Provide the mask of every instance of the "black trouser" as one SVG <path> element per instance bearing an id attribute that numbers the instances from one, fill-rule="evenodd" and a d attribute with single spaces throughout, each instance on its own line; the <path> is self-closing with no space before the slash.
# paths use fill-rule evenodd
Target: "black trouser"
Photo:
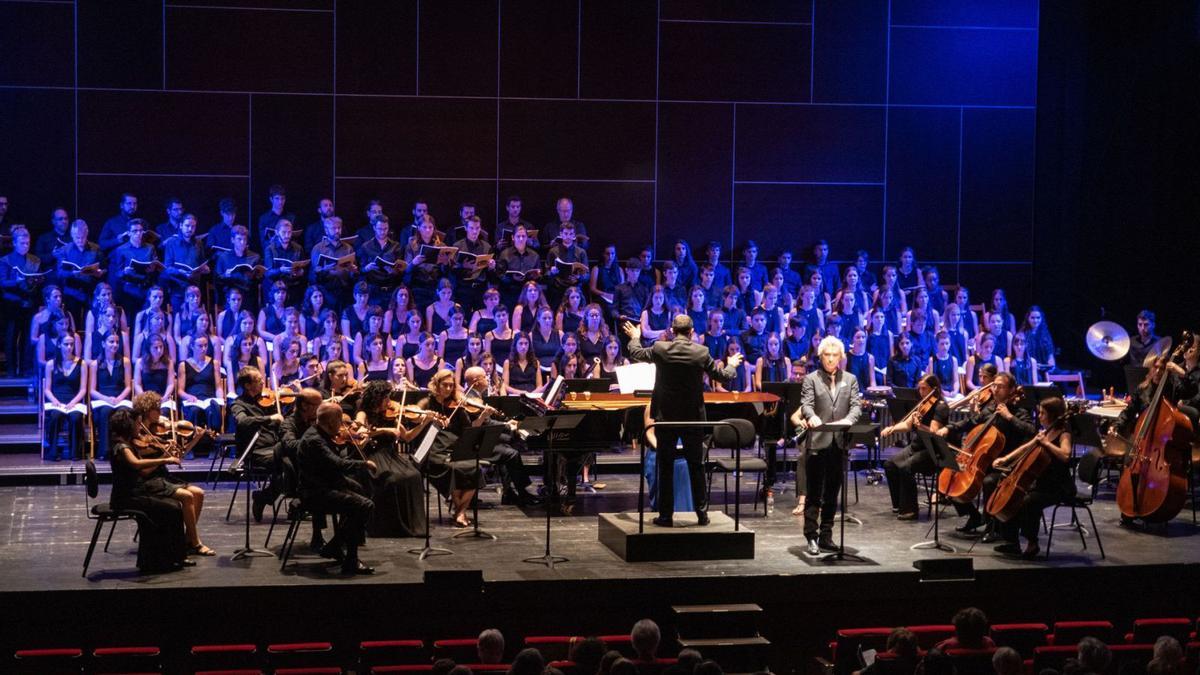
<path id="1" fill-rule="evenodd" d="M 994 524 L 991 516 L 985 516 L 979 509 L 974 501 L 965 504 L 954 501 L 956 513 L 960 516 L 967 515 L 973 520 L 981 520 L 990 527 Z M 989 471 L 985 476 L 983 480 L 982 491 L 982 503 L 986 505 L 991 495 L 1000 481 L 1004 477 L 999 471 Z"/>
<path id="2" fill-rule="evenodd" d="M 510 445 L 503 443 L 497 443 L 494 447 L 492 456 L 487 459 L 499 468 L 505 487 L 520 491 L 528 487 L 531 483 L 519 452 Z"/>
<path id="3" fill-rule="evenodd" d="M 325 491 L 308 493 L 303 496 L 304 505 L 312 511 L 341 516 L 341 521 L 334 536 L 329 543 L 335 547 L 344 545 L 346 552 L 344 567 L 354 567 L 357 563 L 359 542 L 366 523 L 369 519 L 374 507 L 372 500 L 354 491 L 333 489 Z"/>
<path id="4" fill-rule="evenodd" d="M 833 520 L 836 513 L 838 496 L 843 484 L 844 456 L 846 451 L 836 442 L 827 447 L 819 450 L 809 449 L 806 461 L 806 473 L 807 495 L 804 513 L 804 530 L 806 539 L 818 537 L 818 530 L 822 537 L 832 536 Z"/>
<path id="5" fill-rule="evenodd" d="M 932 473 L 936 467 L 927 450 L 923 447 L 911 444 L 898 451 L 883 464 L 891 497 L 892 507 L 898 509 L 900 513 L 916 513 L 918 508 L 916 473 Z"/>
<path id="6" fill-rule="evenodd" d="M 7 363 L 7 370 L 10 377 L 18 376 L 18 365 L 28 352 L 24 347 L 28 340 L 24 339 L 28 333 L 32 316 L 32 310 L 13 303 L 4 303 L 3 308 L 6 320 L 4 331 L 4 347 Z M 24 370 L 29 371 L 28 366 Z"/>
<path id="7" fill-rule="evenodd" d="M 1058 491 L 1049 491 L 1039 490 L 1035 487 L 1026 496 L 1018 513 L 1013 519 L 1006 523 L 1000 523 L 997 528 L 1007 542 L 1019 543 L 1018 535 L 1023 536 L 1030 542 L 1037 542 L 1043 512 L 1046 507 L 1051 506 L 1059 502 L 1064 496 Z"/>
<path id="8" fill-rule="evenodd" d="M 69 437 L 69 456 L 76 457 L 82 457 L 82 423 L 85 416 L 79 412 L 73 412 L 65 413 L 59 410 L 46 410 L 44 415 L 46 436 L 44 444 L 43 459 L 60 456 L 57 446 L 58 437 L 64 425 L 67 426 Z"/>
<path id="9" fill-rule="evenodd" d="M 109 420 L 115 409 L 111 407 L 101 406 L 102 407 L 92 409 L 92 416 L 94 432 L 93 440 L 95 453 L 95 458 L 98 460 L 107 459 L 110 446 L 109 431 Z"/>
<path id="10" fill-rule="evenodd" d="M 264 473 L 269 474 L 268 481 L 258 493 L 256 499 L 269 503 L 273 502 L 283 490 L 281 455 L 282 442 L 269 445 L 260 442 L 256 444 L 251 453 L 251 469 L 258 473 Z"/>
<path id="11" fill-rule="evenodd" d="M 698 429 L 684 429 L 675 427 L 663 426 L 655 428 L 657 441 L 658 455 L 656 465 L 659 514 L 661 518 L 668 519 L 673 518 L 674 508 L 674 462 L 677 442 L 682 439 L 684 456 L 687 462 L 694 507 L 697 513 L 706 511 L 707 505 L 706 482 L 704 476 L 704 466 L 703 431 Z"/>

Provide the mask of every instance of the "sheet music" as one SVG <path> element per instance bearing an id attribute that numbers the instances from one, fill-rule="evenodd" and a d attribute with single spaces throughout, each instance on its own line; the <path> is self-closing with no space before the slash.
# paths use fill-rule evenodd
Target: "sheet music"
<path id="1" fill-rule="evenodd" d="M 618 366 L 615 370 L 620 394 L 632 394 L 636 391 L 643 390 L 654 390 L 656 378 L 656 366 L 652 363 L 635 363 L 623 366 Z"/>

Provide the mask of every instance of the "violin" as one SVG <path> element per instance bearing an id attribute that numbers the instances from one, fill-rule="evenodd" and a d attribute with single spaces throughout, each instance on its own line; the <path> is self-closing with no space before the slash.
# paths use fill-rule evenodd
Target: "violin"
<path id="1" fill-rule="evenodd" d="M 441 424 L 445 425 L 447 417 L 434 411 L 425 409 L 415 405 L 403 405 L 395 401 L 389 401 L 387 407 L 384 412 L 384 418 L 391 420 L 395 420 L 401 418 L 406 422 L 419 422 L 428 419 Z"/>
<path id="2" fill-rule="evenodd" d="M 258 404 L 262 407 L 269 407 L 281 405 L 291 405 L 295 403 L 298 395 L 296 391 L 285 388 L 274 389 L 264 388 L 258 398 Z"/>

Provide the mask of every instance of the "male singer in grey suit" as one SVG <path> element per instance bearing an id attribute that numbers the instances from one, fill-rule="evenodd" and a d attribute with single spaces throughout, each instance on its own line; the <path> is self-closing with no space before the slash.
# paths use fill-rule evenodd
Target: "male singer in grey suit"
<path id="1" fill-rule="evenodd" d="M 628 347 L 631 360 L 655 363 L 656 376 L 651 401 L 651 417 L 656 421 L 705 421 L 703 375 L 723 382 L 733 378 L 742 361 L 741 353 L 731 356 L 724 368 L 717 365 L 706 347 L 693 341 L 694 325 L 687 313 L 675 316 L 671 327 L 674 338 L 670 341 L 658 340 L 647 348 L 640 345 L 640 328 L 627 321 L 622 327 L 630 341 Z M 687 461 L 694 505 L 700 526 L 708 523 L 703 461 L 703 429 L 684 429 L 664 427 L 656 430 L 657 446 L 657 496 L 659 516 L 652 521 L 656 525 L 670 528 L 673 524 L 674 501 L 673 486 L 674 453 L 678 439 L 683 441 L 684 455 Z"/>
<path id="2" fill-rule="evenodd" d="M 843 343 L 837 337 L 828 336 L 819 343 L 818 352 L 821 367 L 806 376 L 801 388 L 801 406 L 798 412 L 808 424 L 810 437 L 806 465 L 807 498 L 804 513 L 804 533 L 808 543 L 807 552 L 815 556 L 822 550 L 838 550 L 832 539 L 832 529 L 839 491 L 843 482 L 843 455 L 846 451 L 846 434 L 839 432 L 814 432 L 810 429 L 828 423 L 854 424 L 862 414 L 861 397 L 856 377 L 840 367 L 845 355 Z"/>

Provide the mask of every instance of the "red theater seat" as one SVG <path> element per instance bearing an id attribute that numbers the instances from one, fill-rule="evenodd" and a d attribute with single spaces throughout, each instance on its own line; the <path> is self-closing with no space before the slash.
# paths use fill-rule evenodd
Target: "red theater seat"
<path id="1" fill-rule="evenodd" d="M 388 665 L 371 667 L 369 673 L 419 673 L 432 672 L 432 664 L 402 664 L 400 665 Z"/>
<path id="2" fill-rule="evenodd" d="M 1112 654 L 1111 672 L 1118 673 L 1124 672 L 1123 666 L 1128 663 L 1137 663 L 1142 667 L 1138 672 L 1144 672 L 1144 668 L 1153 657 L 1153 644 L 1127 644 L 1109 646 Z"/>
<path id="3" fill-rule="evenodd" d="M 1032 667 L 1032 673 L 1039 673 L 1048 668 L 1061 672 L 1063 665 L 1067 659 L 1076 657 L 1077 651 L 1077 645 L 1061 645 L 1057 646 L 1046 646 L 1035 648 Z"/>
<path id="4" fill-rule="evenodd" d="M 294 675 L 298 675 L 297 669 L 327 668 L 339 665 L 331 643 L 327 642 L 304 642 L 300 643 L 284 643 L 268 645 L 267 650 L 268 665 L 278 673 L 288 672 Z M 327 670 L 313 671 L 304 670 L 307 672 L 328 672 Z M 339 668 L 332 672 L 341 672 Z"/>
<path id="5" fill-rule="evenodd" d="M 537 648 L 547 661 L 568 659 L 571 647 L 579 638 L 572 636 L 529 636 L 524 639 L 524 647 L 529 648 Z"/>
<path id="6" fill-rule="evenodd" d="M 996 624 L 991 626 L 991 636 L 998 647 L 1009 647 L 1017 651 L 1025 659 L 1032 658 L 1035 648 L 1047 644 L 1047 636 L 1050 627 L 1043 623 L 1012 623 L 1010 624 Z"/>
<path id="7" fill-rule="evenodd" d="M 935 624 L 931 625 L 924 625 L 908 626 L 907 628 L 916 635 L 920 649 L 927 650 L 947 639 L 954 636 L 954 626 L 949 624 Z"/>
<path id="8" fill-rule="evenodd" d="M 992 664 L 992 658 L 996 650 L 992 648 L 986 649 L 949 649 L 947 653 L 955 667 L 956 675 L 992 675 L 994 671 Z"/>
<path id="9" fill-rule="evenodd" d="M 376 666 L 389 665 L 429 665 L 429 655 L 422 640 L 376 640 L 359 642 L 359 662 L 364 671 Z"/>
<path id="10" fill-rule="evenodd" d="M 831 660 L 837 675 L 847 675 L 860 667 L 858 656 L 860 650 L 873 649 L 880 652 L 885 651 L 887 639 L 892 629 L 888 627 L 870 627 L 867 628 L 841 629 L 837 631 L 835 642 L 830 642 Z"/>
<path id="11" fill-rule="evenodd" d="M 82 673 L 83 651 L 77 648 L 43 648 L 17 650 L 14 654 L 17 673 L 36 673 L 40 675 L 51 675 L 61 673 Z"/>
<path id="12" fill-rule="evenodd" d="M 105 647 L 93 649 L 92 655 L 94 662 L 92 670 L 97 673 L 146 673 L 161 670 L 161 651 L 159 647 L 153 646 L 126 646 L 124 647 Z"/>
<path id="13" fill-rule="evenodd" d="M 1061 621 L 1054 623 L 1052 632 L 1048 644 L 1056 646 L 1076 646 L 1083 637 L 1095 637 L 1108 644 L 1114 643 L 1116 635 L 1112 622 L 1106 621 Z"/>
<path id="14" fill-rule="evenodd" d="M 1191 634 L 1192 622 L 1186 618 L 1148 618 L 1135 620 L 1133 626 L 1133 632 L 1126 635 L 1126 642 L 1132 644 L 1152 644 L 1161 636 L 1167 635 L 1173 637 L 1183 645 L 1187 643 Z"/>
<path id="15" fill-rule="evenodd" d="M 913 675 L 920 660 L 920 655 L 917 659 L 909 658 L 901 658 L 893 652 L 887 651 L 881 651 L 876 654 L 875 661 L 875 672 L 881 675 Z"/>
<path id="16" fill-rule="evenodd" d="M 449 658 L 460 664 L 476 660 L 479 658 L 477 650 L 477 638 L 439 639 L 433 643 L 434 659 Z"/>
<path id="17" fill-rule="evenodd" d="M 195 671 L 242 671 L 257 672 L 261 667 L 257 646 L 253 644 L 208 644 L 192 646 L 190 650 L 191 666 Z"/>

